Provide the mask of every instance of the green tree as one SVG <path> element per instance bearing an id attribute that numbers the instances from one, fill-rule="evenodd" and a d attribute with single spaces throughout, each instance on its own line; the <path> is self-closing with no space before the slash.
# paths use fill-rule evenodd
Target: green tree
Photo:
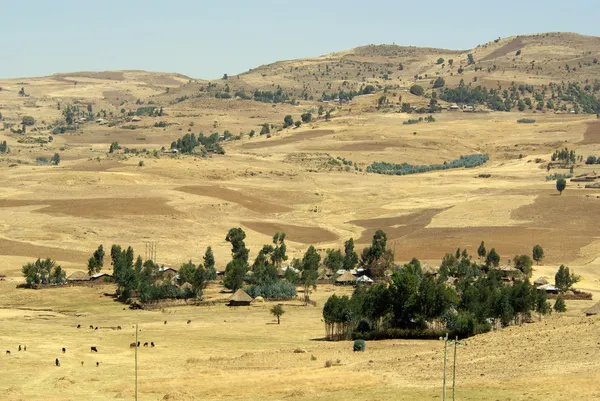
<path id="1" fill-rule="evenodd" d="M 328 121 L 331 119 L 331 110 L 327 110 L 325 114 L 325 120 Z"/>
<path id="2" fill-rule="evenodd" d="M 527 255 L 518 255 L 513 258 L 513 261 L 515 268 L 519 269 L 526 277 L 531 277 L 532 272 L 533 260 Z"/>
<path id="3" fill-rule="evenodd" d="M 558 312 L 559 313 L 563 313 L 567 310 L 565 302 L 561 296 L 558 296 L 553 307 L 554 311 Z"/>
<path id="4" fill-rule="evenodd" d="M 539 245 L 535 245 L 532 250 L 532 252 L 533 260 L 537 262 L 536 263 L 538 266 L 539 264 L 544 258 L 544 252 L 543 248 Z"/>
<path id="5" fill-rule="evenodd" d="M 361 265 L 366 269 L 372 277 L 381 278 L 384 276 L 384 272 L 392 267 L 393 263 L 393 255 L 391 251 L 387 249 L 387 236 L 385 232 L 381 230 L 377 230 L 373 237 L 371 246 L 364 249 L 361 255 Z"/>
<path id="6" fill-rule="evenodd" d="M 402 103 L 401 108 L 401 112 L 406 113 L 412 112 L 411 111 L 411 107 L 410 103 Z"/>
<path id="7" fill-rule="evenodd" d="M 59 165 L 60 161 L 60 155 L 57 153 L 55 153 L 51 159 L 51 163 L 55 165 Z"/>
<path id="8" fill-rule="evenodd" d="M 566 187 L 566 180 L 563 178 L 559 178 L 556 182 L 556 188 L 559 192 L 560 195 L 562 195 L 562 193 Z"/>
<path id="9" fill-rule="evenodd" d="M 44 260 L 38 259 L 34 262 L 23 265 L 22 269 L 22 273 L 28 284 L 61 284 L 66 281 L 66 274 L 59 264 L 58 266 L 55 261 L 48 258 Z"/>
<path id="10" fill-rule="evenodd" d="M 469 53 L 467 57 L 468 57 L 468 65 L 470 65 L 475 64 L 475 60 L 474 59 L 473 54 Z"/>
<path id="11" fill-rule="evenodd" d="M 25 126 L 31 126 L 35 124 L 35 119 L 31 116 L 24 116 L 22 119 L 22 124 Z"/>
<path id="12" fill-rule="evenodd" d="M 418 96 L 422 96 L 424 93 L 424 88 L 419 85 L 415 85 L 411 86 L 410 90 L 409 90 L 411 94 Z"/>
<path id="13" fill-rule="evenodd" d="M 343 267 L 343 263 L 344 259 L 340 250 L 327 249 L 325 258 L 323 260 L 323 264 L 328 268 L 334 272 L 338 271 Z"/>
<path id="14" fill-rule="evenodd" d="M 555 275 L 555 286 L 562 292 L 568 291 L 570 288 L 580 280 L 580 277 L 573 272 L 571 272 L 567 266 L 561 265 Z"/>
<path id="15" fill-rule="evenodd" d="M 285 312 L 282 305 L 280 304 L 276 304 L 278 305 L 274 305 L 270 310 L 270 313 L 277 318 L 277 324 L 280 324 L 280 318 Z"/>
<path id="16" fill-rule="evenodd" d="M 232 248 L 232 258 L 235 260 L 240 260 L 245 263 L 248 263 L 249 250 L 246 248 L 244 240 L 246 237 L 246 235 L 242 228 L 233 228 L 229 230 L 225 240 L 231 244 Z"/>
<path id="17" fill-rule="evenodd" d="M 283 128 L 286 128 L 292 126 L 294 123 L 293 119 L 291 115 L 286 115 L 284 119 L 284 123 Z"/>
<path id="18" fill-rule="evenodd" d="M 205 268 L 207 273 L 206 278 L 208 280 L 216 280 L 217 278 L 216 270 L 215 265 L 215 260 L 213 252 L 211 247 L 209 246 L 206 250 L 203 259 L 204 264 L 204 268 Z"/>
<path id="19" fill-rule="evenodd" d="M 358 263 L 358 256 L 354 249 L 354 241 L 352 237 L 344 243 L 344 251 L 343 268 L 346 270 L 351 270 L 355 268 Z"/>
<path id="20" fill-rule="evenodd" d="M 324 111 L 324 109 L 323 105 L 319 105 L 318 111 L 318 115 L 319 117 L 323 115 Z M 1 120 L 1 115 L 0 118 Z"/>
<path id="21" fill-rule="evenodd" d="M 274 245 L 273 251 L 271 255 L 271 263 L 277 267 L 281 267 L 282 262 L 288 260 L 288 256 L 286 254 L 287 248 L 285 243 L 286 233 L 276 233 L 273 237 L 272 241 Z"/>
<path id="22" fill-rule="evenodd" d="M 270 132 L 270 127 L 268 123 L 264 123 L 262 126 L 260 133 L 260 135 L 269 134 Z"/>
<path id="23" fill-rule="evenodd" d="M 307 249 L 304 255 L 300 266 L 301 274 L 301 281 L 304 287 L 304 293 L 305 303 L 308 303 L 309 299 L 309 292 L 311 287 L 316 288 L 316 283 L 318 276 L 318 270 L 321 259 L 320 255 L 312 245 Z"/>
<path id="24" fill-rule="evenodd" d="M 485 248 L 485 245 L 482 240 L 481 243 L 477 249 L 477 256 L 479 256 L 479 260 L 480 262 L 487 256 L 487 252 Z"/>
<path id="25" fill-rule="evenodd" d="M 245 245 L 244 240 L 246 236 L 244 232 L 241 228 L 231 228 L 226 237 L 226 241 L 231 243 L 232 249 L 232 260 L 227 264 L 224 279 L 224 285 L 228 288 L 233 290 L 234 292 L 242 286 L 244 277 L 249 269 L 248 261 L 249 251 Z"/>
<path id="26" fill-rule="evenodd" d="M 495 248 L 492 248 L 486 257 L 486 264 L 488 267 L 492 267 L 492 266 L 496 267 L 499 265 L 500 261 L 500 257 L 498 253 L 496 252 Z"/>
<path id="27" fill-rule="evenodd" d="M 312 118 L 312 113 L 310 112 L 306 112 L 301 115 L 301 119 L 303 123 L 307 123 L 311 122 Z"/>
<path id="28" fill-rule="evenodd" d="M 445 86 L 445 82 L 444 78 L 440 77 L 439 77 L 434 81 L 433 88 L 440 88 Z"/>
<path id="29" fill-rule="evenodd" d="M 448 62 L 449 65 L 452 66 L 454 61 L 453 59 L 449 59 Z"/>
<path id="30" fill-rule="evenodd" d="M 439 65 L 444 63 L 444 59 L 440 57 L 440 58 L 437 59 L 436 63 Z"/>

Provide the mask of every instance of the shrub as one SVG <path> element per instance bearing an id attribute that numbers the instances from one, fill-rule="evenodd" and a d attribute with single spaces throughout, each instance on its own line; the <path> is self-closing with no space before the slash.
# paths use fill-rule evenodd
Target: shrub
<path id="1" fill-rule="evenodd" d="M 301 114 L 301 119 L 303 123 L 307 123 L 311 121 L 312 119 L 312 113 L 308 112 Z"/>
<path id="2" fill-rule="evenodd" d="M 328 368 L 332 366 L 333 364 L 333 363 L 331 360 L 327 360 L 325 363 L 325 367 Z"/>
<path id="3" fill-rule="evenodd" d="M 442 58 L 438 58 L 437 62 L 436 60 L 436 64 L 437 64 L 439 65 L 444 63 L 444 59 Z"/>
<path id="4" fill-rule="evenodd" d="M 523 118 L 518 120 L 517 119 L 517 123 L 523 123 L 528 124 L 535 123 L 536 121 L 535 119 Z"/>
<path id="5" fill-rule="evenodd" d="M 357 339 L 359 340 L 355 340 L 353 346 L 353 351 L 356 352 L 364 352 L 366 348 L 366 342 L 362 339 Z"/>
<path id="6" fill-rule="evenodd" d="M 489 156 L 486 154 L 471 154 L 473 155 L 461 156 L 459 159 L 439 165 L 428 165 L 414 166 L 407 163 L 399 164 L 395 164 L 383 162 L 374 162 L 367 168 L 367 172 L 392 175 L 405 175 L 439 170 L 443 170 L 455 168 L 473 168 L 484 164 L 489 160 Z"/>
<path id="7" fill-rule="evenodd" d="M 441 77 L 439 77 L 434 81 L 433 88 L 440 88 L 445 86 L 445 80 Z"/>
<path id="8" fill-rule="evenodd" d="M 298 120 L 299 121 L 294 122 L 294 126 L 297 128 L 301 126 L 302 122 Z"/>
<path id="9" fill-rule="evenodd" d="M 35 124 L 35 119 L 31 116 L 24 116 L 22 120 L 22 124 L 26 126 L 31 126 Z"/>
<path id="10" fill-rule="evenodd" d="M 403 122 L 403 125 L 407 125 L 416 124 L 422 121 L 418 119 L 410 119 L 408 120 Z"/>
<path id="11" fill-rule="evenodd" d="M 141 159 L 138 163 L 138 167 L 143 167 L 144 165 L 144 161 L 142 160 Z"/>
<path id="12" fill-rule="evenodd" d="M 410 89 L 410 93 L 417 96 L 422 96 L 424 93 L 424 88 L 419 85 L 413 85 Z"/>
<path id="13" fill-rule="evenodd" d="M 557 312 L 561 313 L 566 312 L 566 305 L 562 297 L 558 296 L 553 307 L 553 309 Z"/>
<path id="14" fill-rule="evenodd" d="M 264 299 L 279 300 L 289 299 L 296 296 L 296 289 L 295 285 L 286 281 L 276 281 L 278 282 L 253 285 L 246 288 L 246 292 L 252 297 L 262 296 Z"/>

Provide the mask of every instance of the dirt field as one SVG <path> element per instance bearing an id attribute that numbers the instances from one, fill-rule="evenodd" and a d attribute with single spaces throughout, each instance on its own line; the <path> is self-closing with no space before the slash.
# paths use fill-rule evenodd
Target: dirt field
<path id="1" fill-rule="evenodd" d="M 199 263 L 208 245 L 213 248 L 218 269 L 224 268 L 232 255 L 225 237 L 230 228 L 243 227 L 251 260 L 276 232 L 287 232 L 288 257 L 301 257 L 311 243 L 319 249 L 340 248 L 349 237 L 355 238 L 359 254 L 378 228 L 386 231 L 398 264 L 416 257 L 436 267 L 445 253 L 461 248 L 475 254 L 481 240 L 497 250 L 504 263 L 517 254 L 530 254 L 533 245 L 542 244 L 547 258 L 534 274 L 552 278 L 559 264 L 566 264 L 583 277 L 577 288 L 594 293 L 594 301 L 567 301 L 568 314 L 471 338 L 458 352 L 458 400 L 551 400 L 600 398 L 600 351 L 597 338 L 600 318 L 581 315 L 600 296 L 600 191 L 570 181 L 561 196 L 547 175 L 568 173 L 568 168 L 546 168 L 552 152 L 568 146 L 582 156 L 600 155 L 599 127 L 594 116 L 545 113 L 437 113 L 435 123 L 402 124 L 414 115 L 376 111 L 377 96 L 358 96 L 351 104 L 333 105 L 331 122 L 321 118 L 297 128 L 279 129 L 285 115 L 317 110 L 319 102 L 303 100 L 297 106 L 230 99 L 193 98 L 204 81 L 187 87 L 187 76 L 128 71 L 111 73 L 75 73 L 52 77 L 0 81 L 0 109 L 5 123 L 16 124 L 27 114 L 36 117 L 26 136 L 44 138 L 51 136 L 50 122 L 62 117 L 56 103 L 87 105 L 120 116 L 122 108 L 135 111 L 137 99 L 164 107 L 164 116 L 143 116 L 141 122 L 121 122 L 113 127 L 86 121 L 70 134 L 54 134 L 51 143 L 19 143 L 22 135 L 0 129 L 0 141 L 6 140 L 11 151 L 0 155 L 0 272 L 8 277 L 0 282 L 0 400 L 79 400 L 133 399 L 134 391 L 134 326 L 139 323 L 141 343 L 155 341 L 156 347 L 140 348 L 140 400 L 418 400 L 441 399 L 442 342 L 436 341 L 369 341 L 366 353 L 353 353 L 351 342 L 323 342 L 322 305 L 332 293 L 349 294 L 351 289 L 321 285 L 313 296 L 318 306 L 304 307 L 297 301 L 285 302 L 281 325 L 275 324 L 268 302 L 234 309 L 220 304 L 204 307 L 167 307 L 153 311 L 131 311 L 113 300 L 111 285 L 18 291 L 22 265 L 38 258 L 54 258 L 69 272 L 87 269 L 87 260 L 99 244 L 129 246 L 143 255 L 145 241 L 157 241 L 157 262 L 176 267 L 189 260 Z M 165 153 L 108 153 L 109 144 L 116 141 L 130 148 L 160 150 L 187 133 L 208 135 L 226 130 L 242 139 L 223 142 L 225 155 L 180 155 Z M 439 164 L 473 153 L 487 153 L 491 160 L 478 168 L 445 170 L 405 176 L 390 176 L 365 173 L 372 162 Z M 288 77 L 259 69 L 241 77 L 240 82 L 294 82 Z M 507 40 L 477 50 L 478 59 L 495 51 L 494 57 L 506 58 L 516 44 Z M 56 153 L 62 156 L 59 166 L 37 164 L 35 158 Z M 266 122 L 274 124 L 271 137 L 247 135 Z M 205 296 L 211 301 L 229 297 L 214 282 Z M 596 167 L 576 162 L 573 174 L 592 173 Z M 338 157 L 353 161 L 352 168 L 329 163 Z M 396 97 L 413 100 L 403 84 Z M 517 124 L 518 118 L 535 118 L 536 124 Z M 119 128 L 130 123 L 140 127 L 134 130 Z M 16 95 L 22 84 L 29 96 Z M 193 97 L 188 100 L 174 101 L 183 94 Z M 351 57 L 365 58 L 365 50 Z"/>

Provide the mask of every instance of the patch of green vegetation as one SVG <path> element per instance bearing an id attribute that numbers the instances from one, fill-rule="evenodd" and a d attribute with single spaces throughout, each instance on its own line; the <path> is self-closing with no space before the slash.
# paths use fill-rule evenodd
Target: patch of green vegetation
<path id="1" fill-rule="evenodd" d="M 367 167 L 367 172 L 380 174 L 395 175 L 404 175 L 420 173 L 439 170 L 444 170 L 458 168 L 473 168 L 484 164 L 489 160 L 489 156 L 486 154 L 471 154 L 473 155 L 462 156 L 458 159 L 450 162 L 444 162 L 443 164 L 433 165 L 426 165 L 414 166 L 407 163 L 397 164 L 382 162 L 375 162 Z"/>
<path id="2" fill-rule="evenodd" d="M 517 119 L 517 123 L 529 124 L 537 122 L 536 121 L 535 119 L 523 118 L 518 120 Z"/>

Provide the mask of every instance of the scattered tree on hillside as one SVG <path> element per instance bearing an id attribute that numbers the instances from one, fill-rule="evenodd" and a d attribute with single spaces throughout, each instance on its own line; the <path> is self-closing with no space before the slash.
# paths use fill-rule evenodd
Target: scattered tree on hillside
<path id="1" fill-rule="evenodd" d="M 570 272 L 569 268 L 563 265 L 561 265 L 558 270 L 555 276 L 555 286 L 562 292 L 568 291 L 570 288 L 580 280 L 580 277 L 573 272 Z"/>
<path id="2" fill-rule="evenodd" d="M 60 155 L 57 153 L 55 153 L 51 159 L 51 164 L 58 165 L 59 165 L 60 161 Z"/>
<path id="3" fill-rule="evenodd" d="M 306 123 L 311 122 L 312 118 L 312 113 L 308 112 L 301 114 L 301 119 L 303 123 Z"/>
<path id="4" fill-rule="evenodd" d="M 325 114 L 325 120 L 328 121 L 331 119 L 331 110 L 327 110 Z"/>
<path id="5" fill-rule="evenodd" d="M 225 240 L 231 243 L 232 249 L 232 260 L 226 265 L 225 276 L 223 281 L 225 286 L 234 292 L 242 286 L 244 277 L 249 269 L 248 261 L 249 251 L 244 242 L 246 236 L 244 232 L 241 228 L 233 228 L 229 230 Z"/>
<path id="6" fill-rule="evenodd" d="M 440 88 L 445 86 L 445 82 L 444 78 L 440 77 L 439 77 L 434 81 L 433 88 Z"/>
<path id="7" fill-rule="evenodd" d="M 264 123 L 261 128 L 260 135 L 269 134 L 270 132 L 270 127 L 268 123 Z"/>
<path id="8" fill-rule="evenodd" d="M 452 66 L 454 61 L 453 59 L 449 59 L 448 62 L 449 65 Z"/>
<path id="9" fill-rule="evenodd" d="M 486 257 L 486 266 L 491 267 L 496 267 L 499 265 L 500 261 L 500 257 L 498 253 L 496 252 L 495 248 L 492 248 Z"/>
<path id="10" fill-rule="evenodd" d="M 323 105 L 319 105 L 318 112 L 318 116 L 320 117 L 322 116 L 324 112 L 324 108 Z"/>
<path id="11" fill-rule="evenodd" d="M 385 232 L 381 230 L 377 230 L 373 236 L 372 242 L 371 246 L 363 249 L 361 256 L 361 264 L 367 271 L 370 276 L 377 278 L 383 278 L 385 271 L 390 269 L 393 265 L 393 252 L 387 248 L 387 236 Z"/>
<path id="12" fill-rule="evenodd" d="M 203 258 L 204 266 L 204 267 L 206 271 L 206 280 L 215 280 L 217 279 L 217 275 L 215 265 L 215 261 L 213 252 L 211 247 L 209 246 L 206 250 Z"/>
<path id="13" fill-rule="evenodd" d="M 444 59 L 440 57 L 440 58 L 437 59 L 436 63 L 439 65 L 444 63 Z"/>
<path id="14" fill-rule="evenodd" d="M 302 122 L 299 120 L 297 121 L 295 121 L 294 125 L 297 129 L 298 128 L 302 125 Z"/>
<path id="15" fill-rule="evenodd" d="M 559 178 L 556 182 L 556 188 L 560 195 L 562 195 L 562 193 L 566 187 L 566 180 L 563 178 Z"/>
<path id="16" fill-rule="evenodd" d="M 358 262 L 358 256 L 354 249 L 354 241 L 352 237 L 344 243 L 344 250 L 343 269 L 348 270 L 352 270 L 357 266 Z"/>
<path id="17" fill-rule="evenodd" d="M 468 65 L 470 65 L 475 64 L 475 60 L 474 59 L 473 54 L 469 53 L 467 57 L 468 57 Z"/>
<path id="18" fill-rule="evenodd" d="M 22 119 L 22 124 L 25 126 L 31 126 L 35 124 L 35 120 L 34 117 L 30 116 L 24 116 Z"/>
<path id="19" fill-rule="evenodd" d="M 341 251 L 332 249 L 327 249 L 325 258 L 323 260 L 323 265 L 335 273 L 343 267 L 343 257 Z"/>
<path id="20" fill-rule="evenodd" d="M 524 275 L 526 277 L 531 277 L 532 272 L 533 260 L 527 255 L 516 255 L 513 259 L 513 263 L 515 268 L 519 269 Z"/>
<path id="21" fill-rule="evenodd" d="M 410 93 L 417 96 L 422 96 L 424 93 L 424 88 L 419 85 L 414 85 L 410 87 Z"/>
<path id="22" fill-rule="evenodd" d="M 293 119 L 291 115 L 286 115 L 284 119 L 284 121 L 283 128 L 287 128 L 293 125 L 294 123 Z"/>
<path id="23" fill-rule="evenodd" d="M 279 268 L 284 261 L 288 260 L 288 256 L 286 255 L 287 247 L 285 243 L 286 234 L 282 232 L 283 233 L 276 233 L 273 237 L 272 241 L 274 245 L 273 250 L 271 254 L 271 262 L 275 267 Z"/>
<path id="24" fill-rule="evenodd" d="M 560 296 L 558 296 L 553 307 L 554 311 L 559 312 L 557 313 L 562 313 L 566 312 L 566 305 L 562 297 Z"/>
<path id="25" fill-rule="evenodd" d="M 280 304 L 276 304 L 278 305 L 274 305 L 270 310 L 270 313 L 277 318 L 277 324 L 280 324 L 280 318 L 285 312 L 282 305 Z"/>
<path id="26" fill-rule="evenodd" d="M 92 275 L 101 271 L 103 264 L 105 253 L 102 245 L 100 245 L 96 251 L 95 250 L 93 254 L 88 261 L 88 275 Z"/>
<path id="27" fill-rule="evenodd" d="M 9 148 L 6 141 L 2 141 L 1 143 L 0 141 L 0 153 L 9 153 Z"/>
<path id="28" fill-rule="evenodd" d="M 310 287 L 316 289 L 316 283 L 318 276 L 318 269 L 321 261 L 321 257 L 313 246 L 311 245 L 307 250 L 304 255 L 300 266 L 301 274 L 301 281 L 304 288 L 304 298 L 306 305 L 309 300 Z"/>
<path id="29" fill-rule="evenodd" d="M 532 256 L 534 261 L 536 261 L 536 264 L 539 265 L 539 263 L 543 260 L 544 256 L 544 252 L 543 248 L 539 245 L 535 245 L 532 250 Z"/>

